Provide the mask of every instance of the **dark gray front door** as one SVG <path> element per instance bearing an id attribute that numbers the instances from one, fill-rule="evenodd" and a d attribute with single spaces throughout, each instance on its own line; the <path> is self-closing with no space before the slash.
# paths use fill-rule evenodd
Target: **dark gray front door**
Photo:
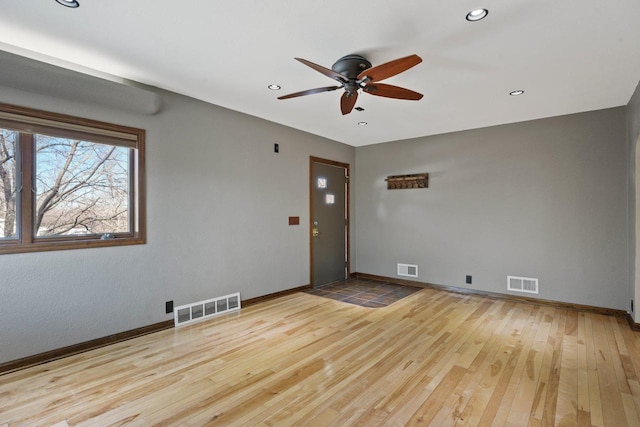
<path id="1" fill-rule="evenodd" d="M 312 158 L 311 165 L 311 258 L 312 283 L 314 287 L 346 279 L 348 266 L 347 249 L 348 214 L 346 197 L 348 181 L 348 165 L 341 163 Z"/>

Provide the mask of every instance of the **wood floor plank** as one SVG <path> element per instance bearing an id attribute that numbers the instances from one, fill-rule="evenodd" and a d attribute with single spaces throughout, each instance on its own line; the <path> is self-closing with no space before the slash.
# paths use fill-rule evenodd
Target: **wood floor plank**
<path id="1" fill-rule="evenodd" d="M 594 319 L 590 315 L 585 315 L 586 352 L 587 362 L 587 372 L 589 388 L 589 403 L 591 423 L 593 426 L 604 427 L 604 418 L 602 408 L 602 401 L 600 393 L 600 387 L 597 369 L 597 361 L 595 339 L 593 327 Z"/>
<path id="2" fill-rule="evenodd" d="M 535 320 L 535 335 L 529 347 L 524 349 L 526 356 L 524 369 L 520 375 L 517 389 L 511 400 L 511 404 L 505 425 L 510 426 L 520 426 L 528 423 L 532 413 L 532 408 L 540 375 L 543 358 L 544 346 L 551 326 L 550 322 L 545 322 L 544 319 L 548 319 L 553 309 L 546 307 L 541 307 Z"/>
<path id="3" fill-rule="evenodd" d="M 494 418 L 493 425 L 509 425 L 513 423 L 508 420 L 516 418 L 518 421 L 516 425 L 522 425 L 523 420 L 527 420 L 530 410 L 529 405 L 521 405 L 516 397 L 523 388 L 529 386 L 533 391 L 535 388 L 535 384 L 527 383 L 528 374 L 527 370 L 530 369 L 530 361 L 531 352 L 538 330 L 538 326 L 542 317 L 542 313 L 539 306 L 533 306 L 531 311 L 528 317 L 525 321 L 524 327 L 518 332 L 519 336 L 510 359 L 513 367 L 511 374 L 508 374 L 509 370 L 505 370 L 504 378 L 502 380 L 502 387 L 504 390 L 501 400 L 497 401 L 498 395 L 493 397 L 498 407 Z M 518 412 L 517 407 L 520 407 L 520 412 L 515 418 L 513 412 Z"/>
<path id="4" fill-rule="evenodd" d="M 577 337 L 566 334 L 563 340 L 562 354 L 560 363 L 561 369 L 559 377 L 558 391 L 558 395 L 556 408 L 555 425 L 577 425 L 578 414 L 577 409 L 578 386 L 577 363 Z"/>
<path id="5" fill-rule="evenodd" d="M 567 319 L 567 310 L 559 310 L 555 312 L 558 320 L 558 328 L 554 337 L 550 337 L 550 342 L 551 358 L 549 375 L 546 392 L 545 405 L 544 413 L 542 417 L 542 425 L 554 425 L 554 420 L 557 415 L 557 408 L 559 389 L 563 344 L 564 331 Z"/>
<path id="6" fill-rule="evenodd" d="M 589 383 L 586 340 L 587 342 L 586 331 L 586 322 L 585 313 L 579 313 L 578 317 L 577 348 L 577 370 L 575 374 L 577 383 L 577 421 L 578 425 L 592 425 L 591 420 L 589 390 Z"/>
<path id="7" fill-rule="evenodd" d="M 484 348 L 477 356 L 468 371 L 474 375 L 462 394 L 466 398 L 466 403 L 461 409 L 462 413 L 460 415 L 456 425 L 467 425 L 474 426 L 479 424 L 493 392 L 493 386 L 486 381 L 496 376 L 491 374 L 491 371 L 495 371 L 497 367 L 496 360 L 502 347 L 501 343 L 505 336 L 510 336 L 512 317 L 514 313 L 512 304 L 503 304 L 497 314 L 496 323 L 490 329 L 490 336 L 486 339 Z"/>
<path id="8" fill-rule="evenodd" d="M 623 401 L 620 392 L 620 386 L 616 381 L 616 371 L 614 359 L 614 355 L 611 351 L 609 344 L 608 335 L 613 333 L 607 318 L 605 321 L 593 323 L 598 378 L 600 389 L 600 395 L 602 403 L 603 415 L 604 423 L 605 427 L 612 427 L 626 424 Z M 622 387 L 627 388 L 626 383 Z"/>
<path id="9" fill-rule="evenodd" d="M 34 367 L 0 376 L 0 427 L 50 426 L 65 422 L 69 427 L 122 425 L 133 426 L 219 425 L 230 426 L 485 426 L 544 426 L 549 425 L 640 426 L 640 333 L 631 331 L 625 319 L 553 307 L 425 289 L 384 308 L 365 308 L 302 293 L 289 295 L 242 309 L 239 313 L 176 329 L 162 331 Z"/>
<path id="10" fill-rule="evenodd" d="M 544 316 L 543 323 L 550 323 L 549 331 L 545 339 L 542 348 L 543 358 L 535 394 L 533 399 L 531 416 L 529 420 L 529 425 L 552 425 L 555 418 L 555 414 L 557 394 L 557 376 L 559 372 L 559 359 L 560 347 L 564 333 L 564 318 L 562 310 L 553 309 L 551 313 Z"/>
<path id="11" fill-rule="evenodd" d="M 468 329 L 467 333 L 461 337 L 462 344 L 455 353 L 462 357 L 456 358 L 456 365 L 466 369 L 465 374 L 456 387 L 443 402 L 442 406 L 436 415 L 433 419 L 432 424 L 437 425 L 454 425 L 462 419 L 464 411 L 468 404 L 472 393 L 467 391 L 476 387 L 481 378 L 477 375 L 477 367 L 483 358 L 478 359 L 478 355 L 482 352 L 482 349 L 490 335 L 493 325 L 489 318 L 491 314 L 488 310 L 489 304 L 483 304 L 473 315 L 466 320 L 468 322 L 473 322 L 479 326 Z M 487 322 L 482 320 L 487 318 Z"/>
<path id="12" fill-rule="evenodd" d="M 631 390 L 631 395 L 636 396 L 640 395 L 640 359 L 637 354 L 640 354 L 640 341 L 633 339 L 637 333 L 625 326 L 624 322 L 618 322 L 617 330 L 620 332 L 616 336 L 616 340 L 623 343 L 626 350 L 626 354 L 622 356 L 628 383 Z M 640 399 L 634 398 L 633 401 L 636 408 L 636 413 L 640 414 Z"/>
<path id="13" fill-rule="evenodd" d="M 511 325 L 512 330 L 509 338 L 503 340 L 503 344 L 499 353 L 499 357 L 490 370 L 491 380 L 494 384 L 490 398 L 480 420 L 479 425 L 503 425 L 506 419 L 499 419 L 508 415 L 509 402 L 504 400 L 505 395 L 523 349 L 522 334 L 527 337 L 531 324 L 527 322 L 532 306 L 518 310 L 514 310 L 517 316 Z M 504 401 L 505 407 L 500 413 L 501 405 Z"/>
<path id="14" fill-rule="evenodd" d="M 529 316 L 525 320 L 525 324 L 520 327 L 517 332 L 518 341 L 516 342 L 512 353 L 510 357 L 510 365 L 505 371 L 501 380 L 501 387 L 504 391 L 498 400 L 499 393 L 492 397 L 498 408 L 494 417 L 493 425 L 508 425 L 508 419 L 510 412 L 514 405 L 516 395 L 523 382 L 523 378 L 527 375 L 526 371 L 529 353 L 533 345 L 541 317 L 540 306 L 533 306 Z M 521 426 L 523 420 L 528 419 L 528 411 L 520 418 L 519 423 Z"/>

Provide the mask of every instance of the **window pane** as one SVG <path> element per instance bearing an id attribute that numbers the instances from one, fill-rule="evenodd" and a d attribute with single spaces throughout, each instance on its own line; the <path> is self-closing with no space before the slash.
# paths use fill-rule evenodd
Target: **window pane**
<path id="1" fill-rule="evenodd" d="M 131 149 L 123 147 L 43 135 L 36 135 L 36 161 L 35 174 L 36 196 L 36 211 L 34 226 L 38 236 L 81 235 L 130 232 L 129 220 L 130 216 L 129 162 Z"/>
<path id="2" fill-rule="evenodd" d="M 0 240 L 5 239 L 17 238 L 17 220 L 16 189 L 17 185 L 16 160 L 15 156 L 18 137 L 18 132 L 0 128 Z"/>

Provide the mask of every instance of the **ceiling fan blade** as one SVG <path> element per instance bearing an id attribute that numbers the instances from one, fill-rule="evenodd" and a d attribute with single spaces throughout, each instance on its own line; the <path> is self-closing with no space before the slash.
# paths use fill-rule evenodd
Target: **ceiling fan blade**
<path id="1" fill-rule="evenodd" d="M 300 62 L 323 74 L 328 77 L 341 82 L 345 82 L 348 80 L 344 76 L 332 70 L 322 66 L 316 64 L 304 59 L 295 57 L 297 58 L 293 58 Z"/>
<path id="2" fill-rule="evenodd" d="M 345 91 L 341 98 L 341 111 L 343 115 L 349 114 L 353 109 L 357 101 L 358 93 L 354 91 L 350 93 Z"/>
<path id="3" fill-rule="evenodd" d="M 357 77 L 358 80 L 362 80 L 366 77 L 368 77 L 368 81 L 377 82 L 401 73 L 422 62 L 422 59 L 416 54 L 397 59 L 368 69 L 361 72 Z"/>
<path id="4" fill-rule="evenodd" d="M 419 100 L 424 96 L 417 92 L 397 86 L 380 83 L 375 83 L 366 85 L 363 89 L 366 93 L 373 95 L 384 97 L 408 100 Z"/>
<path id="5" fill-rule="evenodd" d="M 343 86 L 329 86 L 331 87 L 326 87 L 311 89 L 290 94 L 281 96 L 277 98 L 281 100 L 286 99 L 302 96 L 314 94 L 324 92 L 332 91 L 340 88 Z"/>

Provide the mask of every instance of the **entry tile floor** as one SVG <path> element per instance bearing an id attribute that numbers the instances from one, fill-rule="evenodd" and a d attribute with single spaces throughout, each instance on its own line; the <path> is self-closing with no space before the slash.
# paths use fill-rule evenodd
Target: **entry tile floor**
<path id="1" fill-rule="evenodd" d="M 312 295 L 320 296 L 364 307 L 377 308 L 389 305 L 420 290 L 422 288 L 394 284 L 387 282 L 362 279 L 352 279 L 333 283 L 313 288 L 305 292 Z"/>

